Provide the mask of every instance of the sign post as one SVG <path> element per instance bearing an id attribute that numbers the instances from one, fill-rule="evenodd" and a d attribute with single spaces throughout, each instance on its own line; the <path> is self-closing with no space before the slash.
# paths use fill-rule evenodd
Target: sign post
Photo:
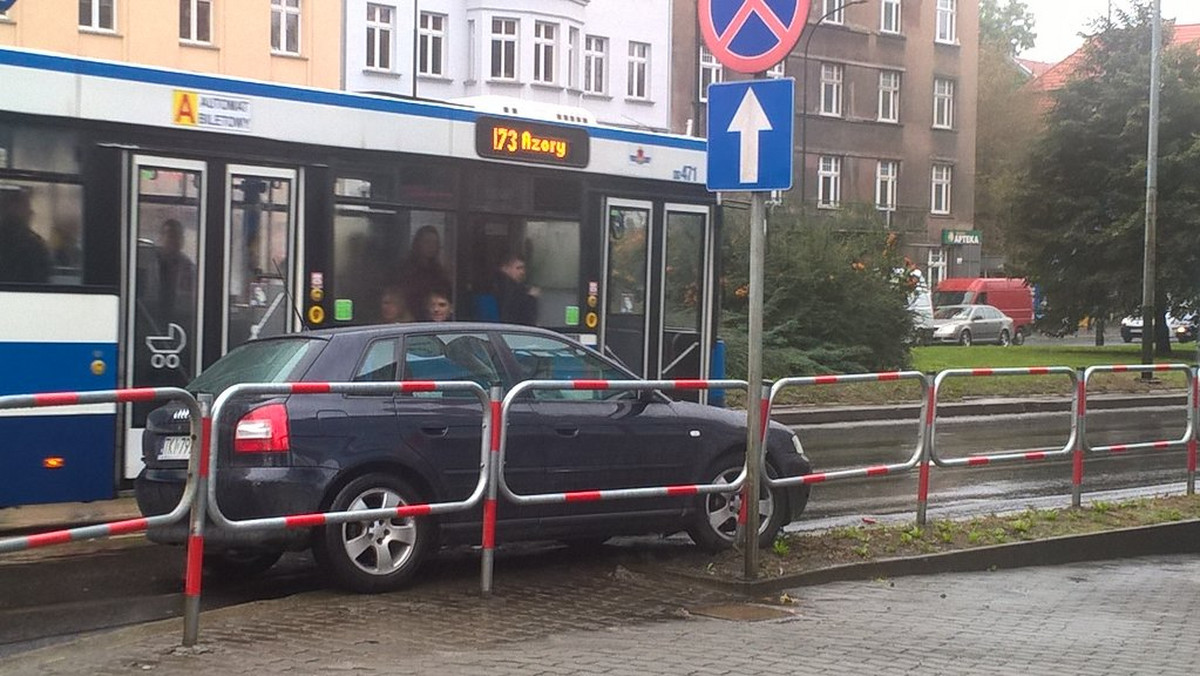
<path id="1" fill-rule="evenodd" d="M 791 189 L 794 106 L 794 80 L 785 79 L 744 81 L 710 85 L 708 92 L 708 190 L 713 191 L 751 191 L 749 292 L 747 438 L 747 475 L 741 498 L 745 518 L 741 528 L 745 579 L 757 577 L 761 459 L 765 427 L 762 358 L 763 308 L 767 192 Z M 709 49 L 724 66 L 741 73 L 762 73 L 786 57 L 801 35 L 810 10 L 810 0 L 699 0 L 698 10 L 701 32 Z"/>

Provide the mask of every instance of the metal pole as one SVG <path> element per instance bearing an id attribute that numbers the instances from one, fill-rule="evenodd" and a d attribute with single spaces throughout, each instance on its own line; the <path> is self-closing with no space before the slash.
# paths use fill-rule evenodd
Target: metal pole
<path id="1" fill-rule="evenodd" d="M 1155 305 L 1156 248 L 1157 192 L 1157 174 L 1159 134 L 1162 36 L 1161 19 L 1161 0 L 1153 0 L 1152 52 L 1148 133 L 1144 258 L 1144 272 L 1142 306 L 1143 329 L 1142 342 L 1142 364 L 1153 364 Z M 1143 378 L 1148 379 L 1152 374 L 1145 372 Z"/>
<path id="2" fill-rule="evenodd" d="M 744 578 L 755 579 L 758 567 L 758 546 L 760 483 L 760 459 L 762 455 L 763 422 L 762 418 L 763 374 L 762 364 L 763 298 L 766 222 L 766 193 L 753 191 L 751 199 L 750 228 L 751 232 L 749 288 L 748 351 L 747 428 L 746 459 L 747 477 L 743 489 L 745 520 L 743 531 L 744 559 Z"/>
<path id="3" fill-rule="evenodd" d="M 184 622 L 183 647 L 194 647 L 198 640 L 203 562 L 204 537 L 207 509 L 210 445 L 212 441 L 212 422 L 210 417 L 213 398 L 211 394 L 200 394 L 197 398 L 202 419 L 192 422 L 193 438 L 192 453 L 199 456 L 197 472 L 195 476 L 196 490 L 190 515 L 185 574 Z"/>

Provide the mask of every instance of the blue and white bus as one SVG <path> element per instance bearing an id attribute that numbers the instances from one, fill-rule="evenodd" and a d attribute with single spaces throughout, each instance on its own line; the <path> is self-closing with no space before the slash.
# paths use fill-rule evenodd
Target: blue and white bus
<path id="1" fill-rule="evenodd" d="M 528 283 L 539 289 L 535 323 L 578 337 L 648 378 L 708 377 L 716 319 L 717 210 L 705 186 L 705 147 L 699 139 L 597 125 L 582 111 L 533 108 L 520 102 L 489 109 L 487 101 L 452 104 L 329 91 L 0 48 L 0 394 L 184 384 L 228 350 L 255 337 L 322 327 L 382 321 L 381 298 L 395 284 L 410 301 L 434 286 L 446 287 L 459 319 L 494 319 L 493 279 L 504 258 L 517 254 L 527 263 Z M 40 502 L 108 499 L 140 470 L 140 438 L 148 406 L 138 404 L 0 413 L 0 507 Z"/>

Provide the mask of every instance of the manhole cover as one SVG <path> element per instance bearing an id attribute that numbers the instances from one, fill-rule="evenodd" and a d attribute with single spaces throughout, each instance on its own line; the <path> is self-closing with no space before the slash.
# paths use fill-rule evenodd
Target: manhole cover
<path id="1" fill-rule="evenodd" d="M 792 617 L 792 613 L 781 609 L 767 606 L 746 604 L 726 604 L 720 605 L 706 606 L 688 609 L 693 614 L 718 619 L 749 622 L 780 619 Z"/>

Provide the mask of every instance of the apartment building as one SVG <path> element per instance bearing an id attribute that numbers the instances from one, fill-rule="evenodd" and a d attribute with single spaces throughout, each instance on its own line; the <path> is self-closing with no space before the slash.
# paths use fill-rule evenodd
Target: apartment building
<path id="1" fill-rule="evenodd" d="M 796 78 L 795 186 L 785 198 L 819 216 L 857 207 L 876 215 L 902 235 L 906 251 L 934 282 L 948 276 L 975 276 L 980 272 L 980 234 L 973 227 L 979 19 L 979 0 L 812 0 L 809 26 L 787 60 L 765 75 Z M 674 0 L 673 15 L 676 35 L 672 56 L 676 87 L 672 94 L 672 130 L 682 133 L 705 135 L 704 103 L 707 84 L 744 76 L 725 71 L 705 47 L 697 29 L 695 0 Z"/>
<path id="2" fill-rule="evenodd" d="M 524 0 L 518 3 L 472 0 L 344 0 L 344 89 L 443 100 L 469 99 L 478 106 L 515 106 L 523 114 L 537 114 L 537 106 L 583 108 L 598 122 L 622 126 L 665 130 L 670 127 L 671 55 L 671 0 Z"/>
<path id="3" fill-rule="evenodd" d="M 0 18 L 0 45 L 50 51 L 94 58 L 335 89 L 340 85 L 341 41 L 341 3 L 328 0 L 17 0 Z"/>

